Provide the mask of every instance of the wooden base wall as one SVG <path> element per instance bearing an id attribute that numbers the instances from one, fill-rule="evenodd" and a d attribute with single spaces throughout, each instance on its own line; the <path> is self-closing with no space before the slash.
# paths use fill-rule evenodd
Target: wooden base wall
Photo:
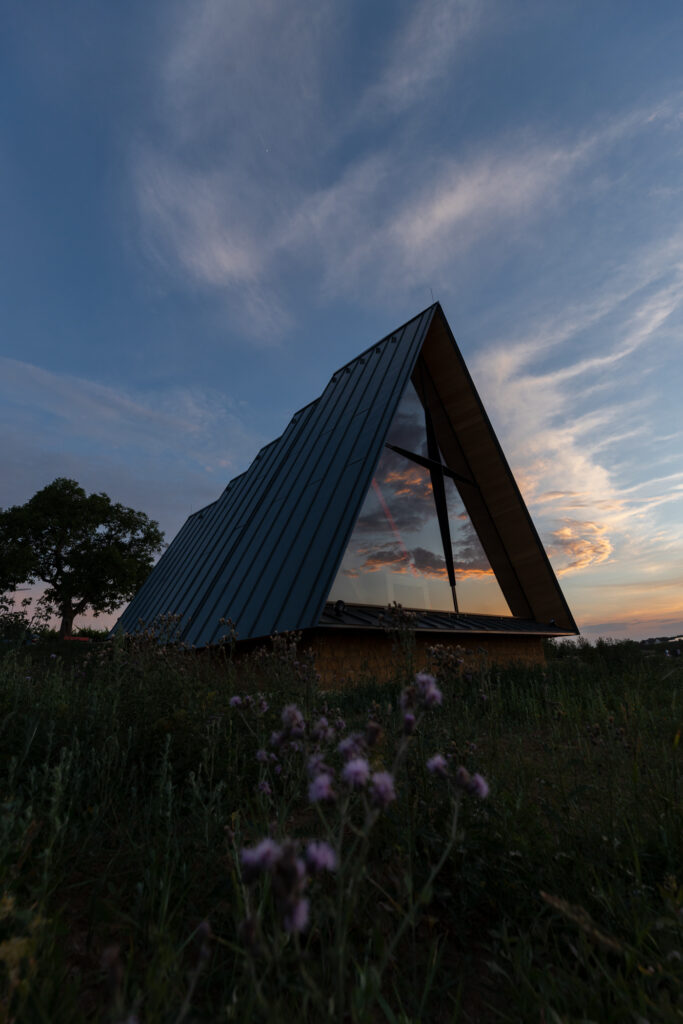
<path id="1" fill-rule="evenodd" d="M 322 685 L 332 687 L 369 678 L 388 681 L 405 670 L 406 656 L 396 650 L 389 636 L 373 634 L 330 634 L 306 635 L 301 648 L 313 650 Z M 463 657 L 465 667 L 479 668 L 492 663 L 538 665 L 545 663 L 542 638 L 536 637 L 463 637 L 456 640 L 438 641 L 417 635 L 415 639 L 415 670 L 430 670 L 438 676 L 438 657 L 430 652 L 437 646 L 453 655 Z"/>

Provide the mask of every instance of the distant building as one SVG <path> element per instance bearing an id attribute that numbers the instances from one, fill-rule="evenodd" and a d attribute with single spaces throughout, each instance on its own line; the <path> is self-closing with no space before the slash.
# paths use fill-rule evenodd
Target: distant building
<path id="1" fill-rule="evenodd" d="M 542 661 L 542 638 L 575 635 L 578 630 L 440 305 L 436 303 L 335 372 L 321 396 L 295 414 L 283 434 L 259 452 L 248 470 L 230 482 L 216 502 L 191 515 L 114 628 L 131 634 L 162 616 L 177 615 L 174 638 L 198 648 L 217 644 L 227 633 L 226 619 L 235 623 L 240 647 L 246 649 L 278 632 L 302 631 L 326 680 L 384 670 L 390 645 L 381 614 L 394 602 L 414 611 L 418 654 L 423 662 L 431 644 L 457 644 L 494 660 Z"/>

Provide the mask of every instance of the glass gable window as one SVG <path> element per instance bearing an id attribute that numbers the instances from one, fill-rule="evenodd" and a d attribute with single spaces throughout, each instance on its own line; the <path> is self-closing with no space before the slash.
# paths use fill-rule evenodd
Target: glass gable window
<path id="1" fill-rule="evenodd" d="M 468 515 L 454 481 L 446 478 L 445 482 L 446 498 L 448 509 L 459 609 L 465 612 L 510 616 L 510 610 L 476 532 Z"/>
<path id="2" fill-rule="evenodd" d="M 381 458 L 328 600 L 384 606 L 396 600 L 405 607 L 449 611 L 453 605 L 428 471 L 385 449 Z"/>
<path id="3" fill-rule="evenodd" d="M 386 439 L 386 444 L 327 601 L 385 606 L 395 601 L 408 608 L 438 611 L 454 611 L 454 601 L 447 557 L 450 561 L 457 591 L 459 610 L 509 614 L 507 606 L 453 481 L 414 460 L 411 455 L 428 459 L 430 452 L 424 409 L 415 388 L 410 383 L 402 398 Z M 433 486 L 442 486 L 442 520 L 440 524 Z M 442 459 L 432 440 L 431 457 Z M 445 535 L 451 551 L 445 549 Z"/>

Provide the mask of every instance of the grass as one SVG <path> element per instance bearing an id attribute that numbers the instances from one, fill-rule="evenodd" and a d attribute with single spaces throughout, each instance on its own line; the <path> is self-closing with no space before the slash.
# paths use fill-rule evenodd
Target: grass
<path id="1" fill-rule="evenodd" d="M 338 693 L 319 692 L 313 667 L 292 638 L 279 638 L 273 650 L 235 668 L 227 648 L 214 659 L 159 648 L 152 643 L 65 645 L 5 652 L 0 664 L 0 1021 L 278 1021 L 438 1022 L 682 1022 L 683 830 L 680 767 L 682 668 L 675 659 L 643 658 L 634 644 L 556 650 L 544 669 L 518 668 L 474 673 L 442 656 L 438 676 L 444 704 L 418 713 L 416 733 L 405 737 L 400 687 L 369 683 Z M 345 786 L 337 741 L 355 730 L 364 736 L 371 721 L 365 753 L 373 771 L 393 770 L 397 800 L 375 807 L 368 787 Z M 262 871 L 249 885 L 240 854 L 266 837 L 294 843 L 274 871 Z M 306 886 L 287 869 L 313 840 L 326 840 L 337 854 L 338 870 L 311 875 Z M 310 802 L 306 758 L 319 747 L 334 776 L 335 802 Z M 457 765 L 482 774 L 491 785 L 488 800 L 476 800 L 454 783 Z M 307 729 L 269 743 L 288 704 L 300 707 Z M 308 927 L 286 931 L 287 910 L 304 897 L 311 901 Z M 449 760 L 448 778 L 428 772 L 425 761 L 439 751 Z M 336 731 L 335 740 L 311 734 L 322 715 Z"/>

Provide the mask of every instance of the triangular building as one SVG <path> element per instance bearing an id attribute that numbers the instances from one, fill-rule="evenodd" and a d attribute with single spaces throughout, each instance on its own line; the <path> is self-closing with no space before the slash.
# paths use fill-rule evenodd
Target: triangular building
<path id="1" fill-rule="evenodd" d="M 579 632 L 440 305 L 436 303 L 335 372 L 321 396 L 295 414 L 283 434 L 259 452 L 248 470 L 230 482 L 216 502 L 191 515 L 118 622 L 115 630 L 132 633 L 166 615 L 176 616 L 174 639 L 201 648 L 220 642 L 231 619 L 241 645 L 288 631 L 304 631 L 326 676 L 354 673 L 382 646 L 381 612 L 394 601 L 415 611 L 416 634 L 423 644 L 453 642 L 485 652 L 492 658 L 541 660 L 543 638 Z"/>

